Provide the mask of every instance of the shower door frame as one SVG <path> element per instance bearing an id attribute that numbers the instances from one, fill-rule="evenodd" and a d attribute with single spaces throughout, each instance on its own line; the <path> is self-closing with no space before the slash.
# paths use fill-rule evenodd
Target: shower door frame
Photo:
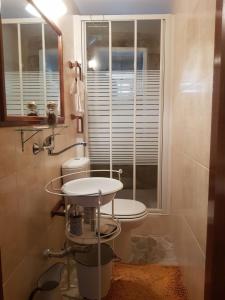
<path id="1" fill-rule="evenodd" d="M 109 26 L 109 68 L 110 78 L 112 78 L 112 65 L 111 24 L 112 21 L 133 21 L 135 30 L 134 33 L 134 66 L 136 66 L 136 62 L 135 53 L 137 53 L 137 35 L 136 33 L 138 20 L 161 20 L 161 30 L 160 61 L 160 115 L 159 146 L 157 184 L 157 208 L 150 208 L 148 212 L 155 213 L 159 213 L 168 214 L 170 209 L 170 167 L 169 163 L 171 154 L 170 149 L 171 139 L 170 135 L 171 131 L 171 90 L 172 74 L 171 70 L 172 62 L 171 48 L 172 32 L 172 15 L 163 15 L 156 14 L 152 15 L 105 15 L 77 16 L 74 17 L 74 25 L 76 29 L 74 45 L 76 58 L 81 64 L 83 66 L 84 74 L 86 74 L 87 67 L 86 60 L 86 22 L 108 22 Z M 136 153 L 134 148 L 133 157 L 133 190 L 136 190 Z M 136 71 L 134 68 L 134 105 L 136 110 Z M 111 111 L 112 103 L 112 92 L 110 92 L 110 116 L 112 115 Z M 111 152 L 110 157 L 110 168 L 112 171 L 113 164 Z M 134 142 L 136 133 L 134 129 Z M 110 130 L 110 135 L 112 134 L 112 130 Z M 112 148 L 110 144 L 110 152 Z M 135 200 L 135 194 L 133 194 Z"/>

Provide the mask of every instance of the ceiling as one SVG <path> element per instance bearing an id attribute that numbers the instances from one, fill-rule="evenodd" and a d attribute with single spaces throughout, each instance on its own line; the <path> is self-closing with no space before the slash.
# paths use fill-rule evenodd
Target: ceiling
<path id="1" fill-rule="evenodd" d="M 26 6 L 28 2 L 25 0 L 1 0 L 1 13 L 3 18 L 20 18 L 33 17 L 25 10 L 25 6 Z"/>
<path id="2" fill-rule="evenodd" d="M 157 14 L 172 13 L 172 2 L 175 0 L 64 0 L 64 1 L 68 8 L 68 13 L 71 14 L 93 15 L 94 14 L 98 15 L 105 14 L 105 15 L 109 14 L 113 15 L 114 14 L 118 15 L 123 14 Z M 33 17 L 26 12 L 24 8 L 27 3 L 27 0 L 0 0 L 2 4 L 2 16 L 5 18 Z"/>
<path id="3" fill-rule="evenodd" d="M 81 15 L 97 14 L 95 15 L 108 14 L 116 15 L 125 14 L 164 14 L 172 12 L 172 4 L 173 0 L 74 0 L 75 3 L 79 10 Z"/>
<path id="4" fill-rule="evenodd" d="M 29 3 L 25 0 L 0 0 L 1 6 L 1 13 L 3 18 L 22 18 L 33 17 L 32 15 L 28 13 L 25 9 L 25 6 Z M 79 12 L 74 1 L 75 0 L 64 0 L 65 3 L 68 9 L 68 14 L 79 14 Z M 55 0 L 51 0 L 53 1 Z"/>

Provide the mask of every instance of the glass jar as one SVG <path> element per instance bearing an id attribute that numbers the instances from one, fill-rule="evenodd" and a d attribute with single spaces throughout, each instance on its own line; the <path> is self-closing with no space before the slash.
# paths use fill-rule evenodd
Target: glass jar
<path id="1" fill-rule="evenodd" d="M 31 101 L 27 103 L 27 107 L 28 111 L 27 116 L 38 116 L 37 110 L 37 106 L 35 102 L 36 101 Z"/>
<path id="2" fill-rule="evenodd" d="M 47 104 L 47 122 L 49 126 L 55 126 L 57 123 L 57 104 L 55 102 L 51 101 L 50 100 Z"/>

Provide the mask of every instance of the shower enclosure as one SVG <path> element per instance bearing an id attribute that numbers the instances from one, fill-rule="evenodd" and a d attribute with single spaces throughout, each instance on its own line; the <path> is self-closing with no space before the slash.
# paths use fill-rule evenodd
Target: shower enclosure
<path id="1" fill-rule="evenodd" d="M 126 16 L 97 16 L 85 18 L 81 21 L 82 31 L 82 48 L 85 78 L 87 91 L 88 129 L 89 152 L 92 169 L 123 169 L 122 180 L 125 188 L 116 195 L 124 199 L 135 199 L 144 203 L 150 208 L 161 209 L 163 205 L 162 200 L 162 180 L 164 131 L 163 132 L 164 114 L 165 70 L 165 53 L 168 18 L 160 17 L 153 18 L 149 17 Z"/>

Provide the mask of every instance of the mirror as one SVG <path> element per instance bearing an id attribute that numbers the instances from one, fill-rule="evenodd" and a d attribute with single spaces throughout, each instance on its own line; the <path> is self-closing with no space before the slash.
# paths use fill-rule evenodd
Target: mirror
<path id="1" fill-rule="evenodd" d="M 32 0 L 1 0 L 1 24 L 0 35 L 1 43 L 0 47 L 1 55 L 0 59 L 1 61 L 1 78 L 0 119 L 0 125 L 3 126 L 34 124 L 46 124 L 46 106 L 49 101 L 57 103 L 60 124 L 64 122 L 62 59 L 62 33 L 53 22 L 51 22 L 39 11 L 42 18 L 34 18 L 26 9 L 28 2 L 37 8 Z"/>

